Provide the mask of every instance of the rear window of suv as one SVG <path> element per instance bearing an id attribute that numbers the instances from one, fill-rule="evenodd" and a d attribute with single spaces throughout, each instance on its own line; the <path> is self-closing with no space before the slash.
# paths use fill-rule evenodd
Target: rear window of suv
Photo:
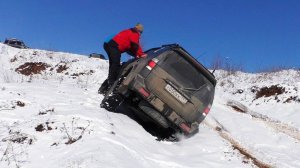
<path id="1" fill-rule="evenodd" d="M 165 58 L 160 65 L 165 71 L 173 77 L 176 81 L 172 81 L 172 82 L 178 84 L 182 91 L 183 91 L 188 95 L 190 95 L 202 89 L 202 87 L 206 88 L 207 85 L 212 86 L 212 85 L 200 71 L 194 67 L 194 66 L 178 53 L 173 51 L 168 51 L 168 52 L 165 56 Z"/>

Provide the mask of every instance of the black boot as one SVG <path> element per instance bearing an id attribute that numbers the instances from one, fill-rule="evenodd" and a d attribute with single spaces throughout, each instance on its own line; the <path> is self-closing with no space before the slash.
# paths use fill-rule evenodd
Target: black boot
<path id="1" fill-rule="evenodd" d="M 109 89 L 108 79 L 106 79 L 102 84 L 100 88 L 98 90 L 98 94 L 100 94 L 105 95 L 106 93 Z"/>

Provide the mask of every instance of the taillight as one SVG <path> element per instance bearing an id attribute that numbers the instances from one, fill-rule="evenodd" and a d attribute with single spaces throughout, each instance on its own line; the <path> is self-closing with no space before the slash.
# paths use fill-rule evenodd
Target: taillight
<path id="1" fill-rule="evenodd" d="M 146 67 L 147 69 L 152 70 L 156 65 L 159 60 L 155 58 L 153 58 L 153 59 L 149 61 L 147 66 Z"/>
<path id="2" fill-rule="evenodd" d="M 211 108 L 211 104 L 210 104 L 204 109 L 203 114 L 205 117 L 209 112 Z"/>
<path id="3" fill-rule="evenodd" d="M 181 123 L 180 126 L 180 128 L 184 130 L 185 132 L 189 133 L 191 129 L 186 123 Z"/>
<path id="4" fill-rule="evenodd" d="M 141 87 L 139 90 L 139 91 L 143 96 L 147 98 L 147 96 L 148 98 L 150 94 L 143 88 Z"/>

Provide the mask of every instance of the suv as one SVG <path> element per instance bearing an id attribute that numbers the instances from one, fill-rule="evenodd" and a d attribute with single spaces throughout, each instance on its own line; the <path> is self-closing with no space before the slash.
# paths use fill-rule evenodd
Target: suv
<path id="1" fill-rule="evenodd" d="M 147 57 L 134 60 L 123 65 L 119 75 L 118 79 L 106 93 L 100 106 L 110 111 L 115 111 L 118 106 L 123 102 L 127 104 L 134 113 L 140 116 L 145 117 L 166 129 L 170 129 L 176 132 L 181 132 L 187 135 L 192 135 L 198 131 L 198 127 L 208 113 L 211 107 L 213 102 L 216 83 L 216 80 L 213 74 L 195 59 L 185 50 L 177 44 L 165 45 L 158 48 L 154 48 L 147 51 Z"/>
<path id="2" fill-rule="evenodd" d="M 6 39 L 4 42 L 4 44 L 6 44 L 13 47 L 18 48 L 24 49 L 28 48 L 23 41 L 19 40 L 15 38 L 9 38 L 11 39 Z"/>

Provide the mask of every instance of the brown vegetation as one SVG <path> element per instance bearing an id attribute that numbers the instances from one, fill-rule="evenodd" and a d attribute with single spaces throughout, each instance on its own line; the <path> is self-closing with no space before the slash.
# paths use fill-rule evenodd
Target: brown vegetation
<path id="1" fill-rule="evenodd" d="M 22 133 L 18 132 L 20 131 L 14 132 L 11 130 L 9 130 L 9 132 L 10 136 L 2 139 L 3 142 L 5 142 L 9 141 L 15 143 L 23 144 L 27 143 L 27 144 L 31 145 L 33 141 L 33 139 L 29 137 L 29 135 Z"/>
<path id="2" fill-rule="evenodd" d="M 299 102 L 300 104 L 300 98 L 297 97 L 299 96 L 290 96 L 290 97 L 286 99 L 283 103 L 291 103 L 292 101 L 297 102 Z"/>
<path id="3" fill-rule="evenodd" d="M 285 92 L 285 88 L 277 85 L 273 85 L 269 87 L 267 87 L 259 88 L 261 89 L 256 92 L 256 96 L 255 98 L 257 99 L 261 97 L 267 97 L 279 95 L 284 93 Z"/>
<path id="4" fill-rule="evenodd" d="M 35 74 L 41 74 L 42 71 L 47 70 L 45 69 L 49 67 L 49 65 L 48 64 L 40 62 L 28 62 L 22 65 L 17 68 L 16 69 L 15 71 L 27 76 Z"/>
<path id="5" fill-rule="evenodd" d="M 36 131 L 41 132 L 45 130 L 44 126 L 42 125 L 44 124 L 40 124 L 36 127 L 35 128 Z"/>
<path id="6" fill-rule="evenodd" d="M 57 69 L 56 68 L 57 73 L 61 73 L 69 68 L 67 66 L 66 64 L 62 65 L 59 65 Z"/>
<path id="7" fill-rule="evenodd" d="M 16 102 L 17 106 L 22 107 L 26 106 L 24 105 L 26 104 L 20 101 L 18 101 Z"/>
<path id="8" fill-rule="evenodd" d="M 49 125 L 50 123 L 51 122 L 46 122 L 45 124 L 40 124 L 35 127 L 35 130 L 39 132 L 41 132 L 46 130 L 49 131 L 54 129 Z M 51 123 L 54 124 L 54 122 Z"/>

